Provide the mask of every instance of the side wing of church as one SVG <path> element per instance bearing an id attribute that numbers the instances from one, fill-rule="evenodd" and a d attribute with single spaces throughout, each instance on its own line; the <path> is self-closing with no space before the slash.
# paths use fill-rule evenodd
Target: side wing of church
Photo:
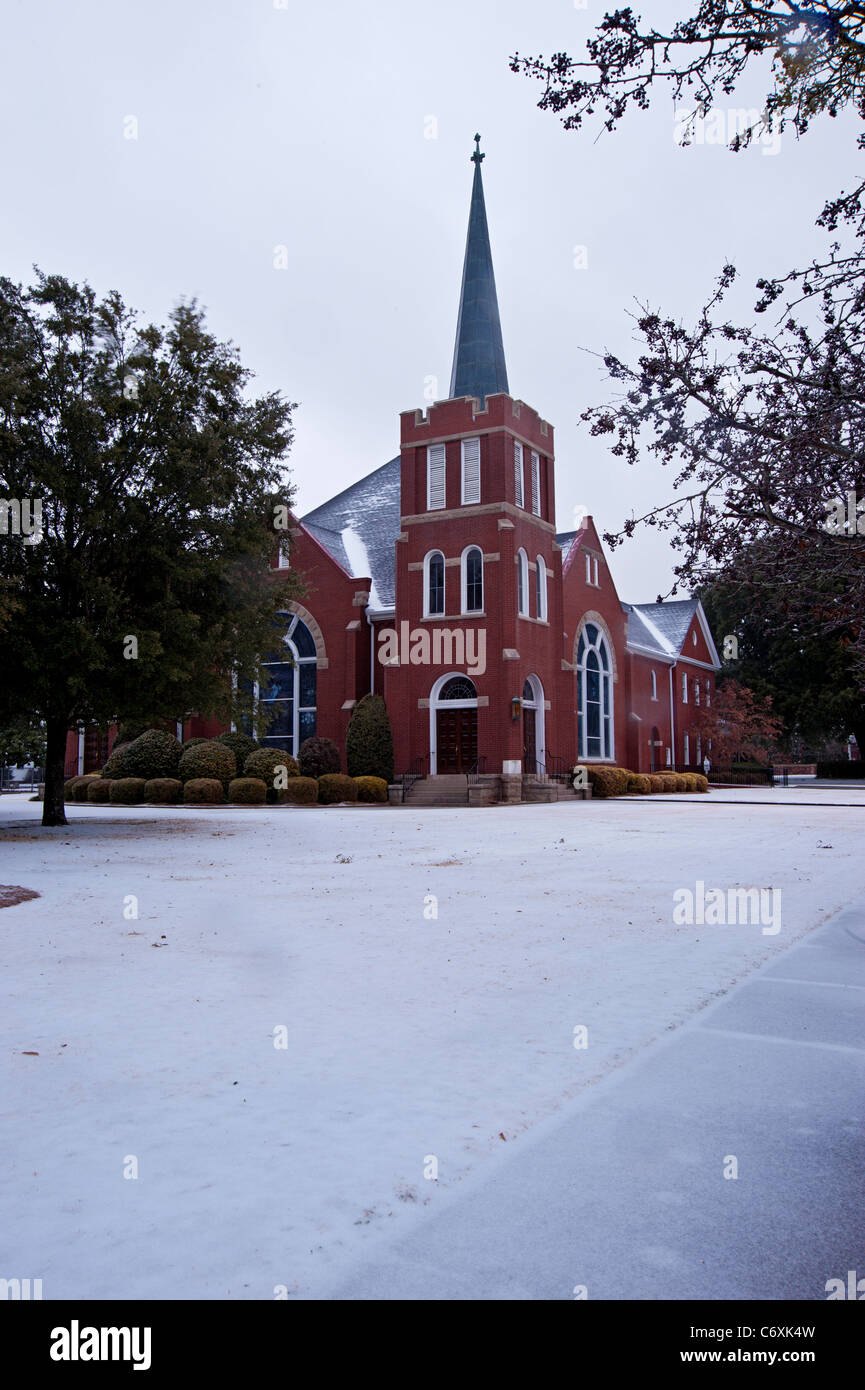
<path id="1" fill-rule="evenodd" d="M 331 738 L 343 749 L 352 708 L 371 690 L 386 700 L 394 737 L 396 772 L 423 777 L 476 773 L 531 778 L 564 771 L 579 762 L 617 765 L 644 772 L 670 765 L 699 767 L 707 751 L 689 733 L 689 706 L 711 701 L 719 658 L 699 599 L 637 605 L 621 602 L 592 518 L 574 532 L 556 532 L 554 427 L 509 391 L 486 214 L 478 139 L 449 398 L 400 415 L 400 454 L 293 523 L 290 564 L 302 577 L 306 592 L 286 616 L 285 660 L 271 664 L 272 684 L 264 699 L 274 715 L 264 742 L 292 753 L 312 734 Z M 71 736 L 66 771 L 101 766 L 106 749 L 90 754 L 84 733 Z M 213 723 L 193 718 L 177 730 L 184 737 L 219 732 Z"/>

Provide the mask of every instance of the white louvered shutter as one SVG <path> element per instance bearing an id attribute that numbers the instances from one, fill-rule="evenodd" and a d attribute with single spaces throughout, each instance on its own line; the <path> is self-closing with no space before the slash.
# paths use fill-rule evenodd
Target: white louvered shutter
<path id="1" fill-rule="evenodd" d="M 446 502 L 445 480 L 446 476 L 445 459 L 445 444 L 428 445 L 427 469 L 428 479 L 428 493 L 427 510 L 444 509 Z"/>
<path id="2" fill-rule="evenodd" d="M 540 515 L 540 477 L 539 456 L 534 450 L 531 454 L 531 510 L 534 515 Z"/>
<path id="3" fill-rule="evenodd" d="M 462 464 L 463 468 L 462 487 L 462 498 L 463 504 L 480 503 L 480 439 L 463 440 L 462 447 Z"/>
<path id="4" fill-rule="evenodd" d="M 523 445 L 515 440 L 514 447 L 515 491 L 515 501 L 517 506 L 524 507 L 523 472 Z"/>

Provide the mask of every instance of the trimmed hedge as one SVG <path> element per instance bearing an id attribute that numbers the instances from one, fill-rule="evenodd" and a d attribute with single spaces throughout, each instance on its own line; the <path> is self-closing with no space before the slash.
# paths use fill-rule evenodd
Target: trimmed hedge
<path id="1" fill-rule="evenodd" d="M 138 804 L 145 800 L 146 779 L 134 777 L 116 779 L 110 779 L 110 790 L 109 799 L 112 804 Z"/>
<path id="2" fill-rule="evenodd" d="M 75 775 L 65 780 L 64 785 L 64 799 L 68 801 L 72 799 L 72 794 L 73 788 L 79 779 L 79 775 L 75 773 Z"/>
<path id="3" fill-rule="evenodd" d="M 135 740 L 142 734 L 153 727 L 147 720 L 136 720 L 132 721 L 125 721 L 117 727 L 116 743 L 129 744 Z"/>
<path id="4" fill-rule="evenodd" d="M 346 765 L 348 774 L 355 778 L 369 776 L 392 783 L 394 779 L 394 751 L 391 727 L 384 698 L 380 695 L 368 694 L 359 701 L 352 712 L 346 735 Z"/>
<path id="5" fill-rule="evenodd" d="M 341 773 L 325 773 L 318 780 L 318 799 L 320 804 L 335 804 L 343 802 L 355 802 L 358 798 L 358 788 L 353 778 Z"/>
<path id="6" fill-rule="evenodd" d="M 235 755 L 238 774 L 243 769 L 245 761 L 259 746 L 256 739 L 247 734 L 240 732 L 227 732 L 217 736 L 215 741 L 229 748 Z"/>
<path id="7" fill-rule="evenodd" d="M 248 755 L 243 765 L 242 776 L 249 778 L 257 778 L 264 782 L 268 790 L 274 790 L 274 780 L 278 767 L 286 768 L 283 776 L 291 779 L 299 776 L 299 767 L 297 761 L 283 750 L 272 748 L 258 748 Z"/>
<path id="8" fill-rule="evenodd" d="M 114 745 L 113 749 L 102 770 L 102 776 L 108 778 L 120 778 L 126 776 L 125 765 L 125 755 L 132 743 L 128 742 L 122 743 L 118 740 Z"/>
<path id="9" fill-rule="evenodd" d="M 649 774 L 650 790 L 652 794 L 664 792 L 666 789 L 664 779 L 660 774 Z"/>
<path id="10" fill-rule="evenodd" d="M 228 790 L 229 783 L 237 777 L 237 764 L 234 752 L 223 744 L 213 740 L 188 748 L 182 755 L 179 762 L 178 775 L 182 782 L 186 783 L 191 780 L 216 780 L 220 782 L 224 790 Z"/>
<path id="11" fill-rule="evenodd" d="M 844 759 L 820 761 L 816 762 L 816 777 L 830 779 L 865 779 L 865 761 L 859 760 Z"/>
<path id="12" fill-rule="evenodd" d="M 144 791 L 145 800 L 150 803 L 157 804 L 174 804 L 180 801 L 183 790 L 183 783 L 177 778 L 155 778 L 147 781 Z"/>
<path id="13" fill-rule="evenodd" d="M 277 794 L 281 803 L 300 805 L 313 805 L 318 802 L 319 790 L 319 785 L 316 779 L 298 776 L 290 779 L 286 788 Z"/>
<path id="14" fill-rule="evenodd" d="M 202 736 L 194 736 L 182 742 L 182 752 L 184 752 L 191 747 L 212 741 Z"/>
<path id="15" fill-rule="evenodd" d="M 357 798 L 360 802 L 381 803 L 386 803 L 388 799 L 388 783 L 382 778 L 374 776 L 362 776 L 354 777 L 357 788 Z"/>
<path id="16" fill-rule="evenodd" d="M 251 777 L 243 777 L 232 780 L 229 786 L 228 793 L 229 801 L 239 804 L 264 804 L 267 797 L 268 788 L 262 779 Z"/>
<path id="17" fill-rule="evenodd" d="M 220 804 L 224 802 L 225 798 L 223 785 L 221 780 L 214 778 L 192 778 L 183 783 L 183 801 L 188 804 Z"/>
<path id="18" fill-rule="evenodd" d="M 123 769 L 126 777 L 142 777 L 146 780 L 152 780 L 175 777 L 181 755 L 181 744 L 173 734 L 165 730 L 149 729 L 133 741 L 125 751 L 123 759 Z"/>
<path id="19" fill-rule="evenodd" d="M 110 799 L 110 789 L 113 784 L 111 780 L 100 777 L 98 777 L 88 781 L 86 791 L 87 793 L 86 798 L 89 803 L 107 803 Z"/>
<path id="20" fill-rule="evenodd" d="M 628 779 L 630 775 L 626 770 L 607 766 L 588 766 L 586 770 L 593 797 L 606 798 L 624 795 L 628 789 Z"/>
<path id="21" fill-rule="evenodd" d="M 644 774 L 628 774 L 627 793 L 648 794 L 651 792 L 651 785 L 649 777 Z"/>
<path id="22" fill-rule="evenodd" d="M 73 785 L 71 798 L 74 802 L 85 803 L 88 801 L 88 789 L 90 784 L 94 781 L 99 780 L 103 780 L 100 773 L 84 774 L 76 778 Z"/>
<path id="23" fill-rule="evenodd" d="M 702 774 L 692 774 L 693 780 L 695 784 L 694 791 L 701 793 L 709 793 L 709 785 L 708 778 Z"/>
<path id="24" fill-rule="evenodd" d="M 313 737 L 304 741 L 299 750 L 298 758 L 300 775 L 319 778 L 324 775 L 341 773 L 341 760 L 339 750 L 332 739 Z"/>

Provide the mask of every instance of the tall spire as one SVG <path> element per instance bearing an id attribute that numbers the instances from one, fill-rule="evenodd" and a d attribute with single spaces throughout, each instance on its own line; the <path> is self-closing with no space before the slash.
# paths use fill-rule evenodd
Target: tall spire
<path id="1" fill-rule="evenodd" d="M 485 156 L 480 150 L 480 135 L 475 135 L 476 148 L 470 159 L 475 165 L 450 392 L 450 397 L 478 396 L 482 406 L 487 395 L 509 391 L 484 199 L 481 164 Z"/>

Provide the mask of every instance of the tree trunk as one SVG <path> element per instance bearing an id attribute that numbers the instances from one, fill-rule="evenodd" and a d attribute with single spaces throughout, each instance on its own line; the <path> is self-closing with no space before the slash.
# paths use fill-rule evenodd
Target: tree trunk
<path id="1" fill-rule="evenodd" d="M 45 781 L 42 826 L 58 826 L 67 824 L 64 802 L 65 763 L 68 723 L 64 716 L 49 716 L 46 721 L 46 752 Z"/>

